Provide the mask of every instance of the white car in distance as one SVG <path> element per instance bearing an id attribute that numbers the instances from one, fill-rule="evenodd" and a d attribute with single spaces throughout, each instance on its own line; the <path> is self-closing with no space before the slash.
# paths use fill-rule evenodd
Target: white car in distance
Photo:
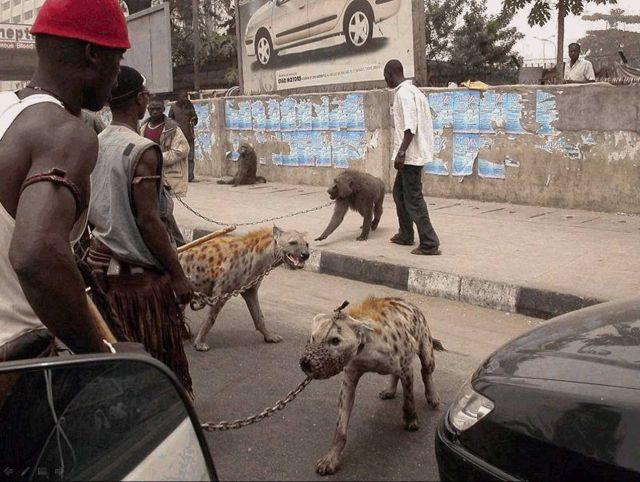
<path id="1" fill-rule="evenodd" d="M 247 25 L 244 38 L 247 55 L 256 57 L 260 66 L 268 66 L 272 61 L 277 51 L 309 44 L 334 37 L 343 36 L 347 46 L 355 50 L 365 47 L 373 37 L 373 25 L 396 15 L 401 7 L 401 0 L 270 0 L 252 15 Z"/>

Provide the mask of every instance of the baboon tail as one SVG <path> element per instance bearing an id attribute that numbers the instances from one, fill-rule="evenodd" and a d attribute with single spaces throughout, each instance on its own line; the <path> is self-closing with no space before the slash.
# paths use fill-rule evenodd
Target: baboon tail
<path id="1" fill-rule="evenodd" d="M 256 176 L 256 183 L 266 183 L 267 181 L 264 177 L 260 176 Z"/>
<path id="2" fill-rule="evenodd" d="M 433 348 L 434 350 L 439 351 L 447 351 L 442 344 L 440 340 L 433 338 L 432 340 Z"/>

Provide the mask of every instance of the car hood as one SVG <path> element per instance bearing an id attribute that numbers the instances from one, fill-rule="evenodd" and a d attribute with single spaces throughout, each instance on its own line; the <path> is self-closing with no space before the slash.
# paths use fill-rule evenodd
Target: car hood
<path id="1" fill-rule="evenodd" d="M 273 1 L 268 1 L 268 2 L 256 10 L 251 16 L 247 24 L 246 30 L 246 34 L 249 35 L 254 34 L 257 29 L 261 26 L 269 26 L 265 24 L 266 20 L 270 18 L 273 5 L 272 6 Z"/>
<path id="2" fill-rule="evenodd" d="M 485 377 L 528 378 L 553 380 L 640 389 L 640 296 L 631 299 L 605 303 L 560 316 L 506 344 L 487 359 L 474 375 L 474 379 Z"/>

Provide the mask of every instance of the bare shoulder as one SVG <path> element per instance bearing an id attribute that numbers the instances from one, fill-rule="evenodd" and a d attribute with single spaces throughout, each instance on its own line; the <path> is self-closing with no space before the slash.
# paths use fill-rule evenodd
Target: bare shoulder
<path id="1" fill-rule="evenodd" d="M 146 176 L 155 175 L 158 168 L 158 164 L 160 161 L 161 155 L 157 147 L 158 146 L 149 146 L 142 154 L 136 165 L 135 172 L 135 176 Z"/>

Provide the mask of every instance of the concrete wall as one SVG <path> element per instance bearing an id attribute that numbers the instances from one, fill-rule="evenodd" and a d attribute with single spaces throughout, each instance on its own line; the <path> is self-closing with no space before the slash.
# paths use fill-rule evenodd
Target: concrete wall
<path id="1" fill-rule="evenodd" d="M 503 86 L 480 92 L 463 89 L 423 89 L 429 97 L 434 120 L 436 159 L 425 168 L 424 187 L 427 195 L 615 212 L 640 213 L 640 86 L 612 87 L 605 83 L 579 86 Z M 259 174 L 273 181 L 328 186 L 341 168 L 348 167 L 365 171 L 384 179 L 390 188 L 394 174 L 390 161 L 392 142 L 391 93 L 384 89 L 364 92 L 225 98 L 197 102 L 201 120 L 197 127 L 197 172 L 217 176 L 233 174 L 239 142 L 248 142 L 254 146 L 260 160 Z"/>

